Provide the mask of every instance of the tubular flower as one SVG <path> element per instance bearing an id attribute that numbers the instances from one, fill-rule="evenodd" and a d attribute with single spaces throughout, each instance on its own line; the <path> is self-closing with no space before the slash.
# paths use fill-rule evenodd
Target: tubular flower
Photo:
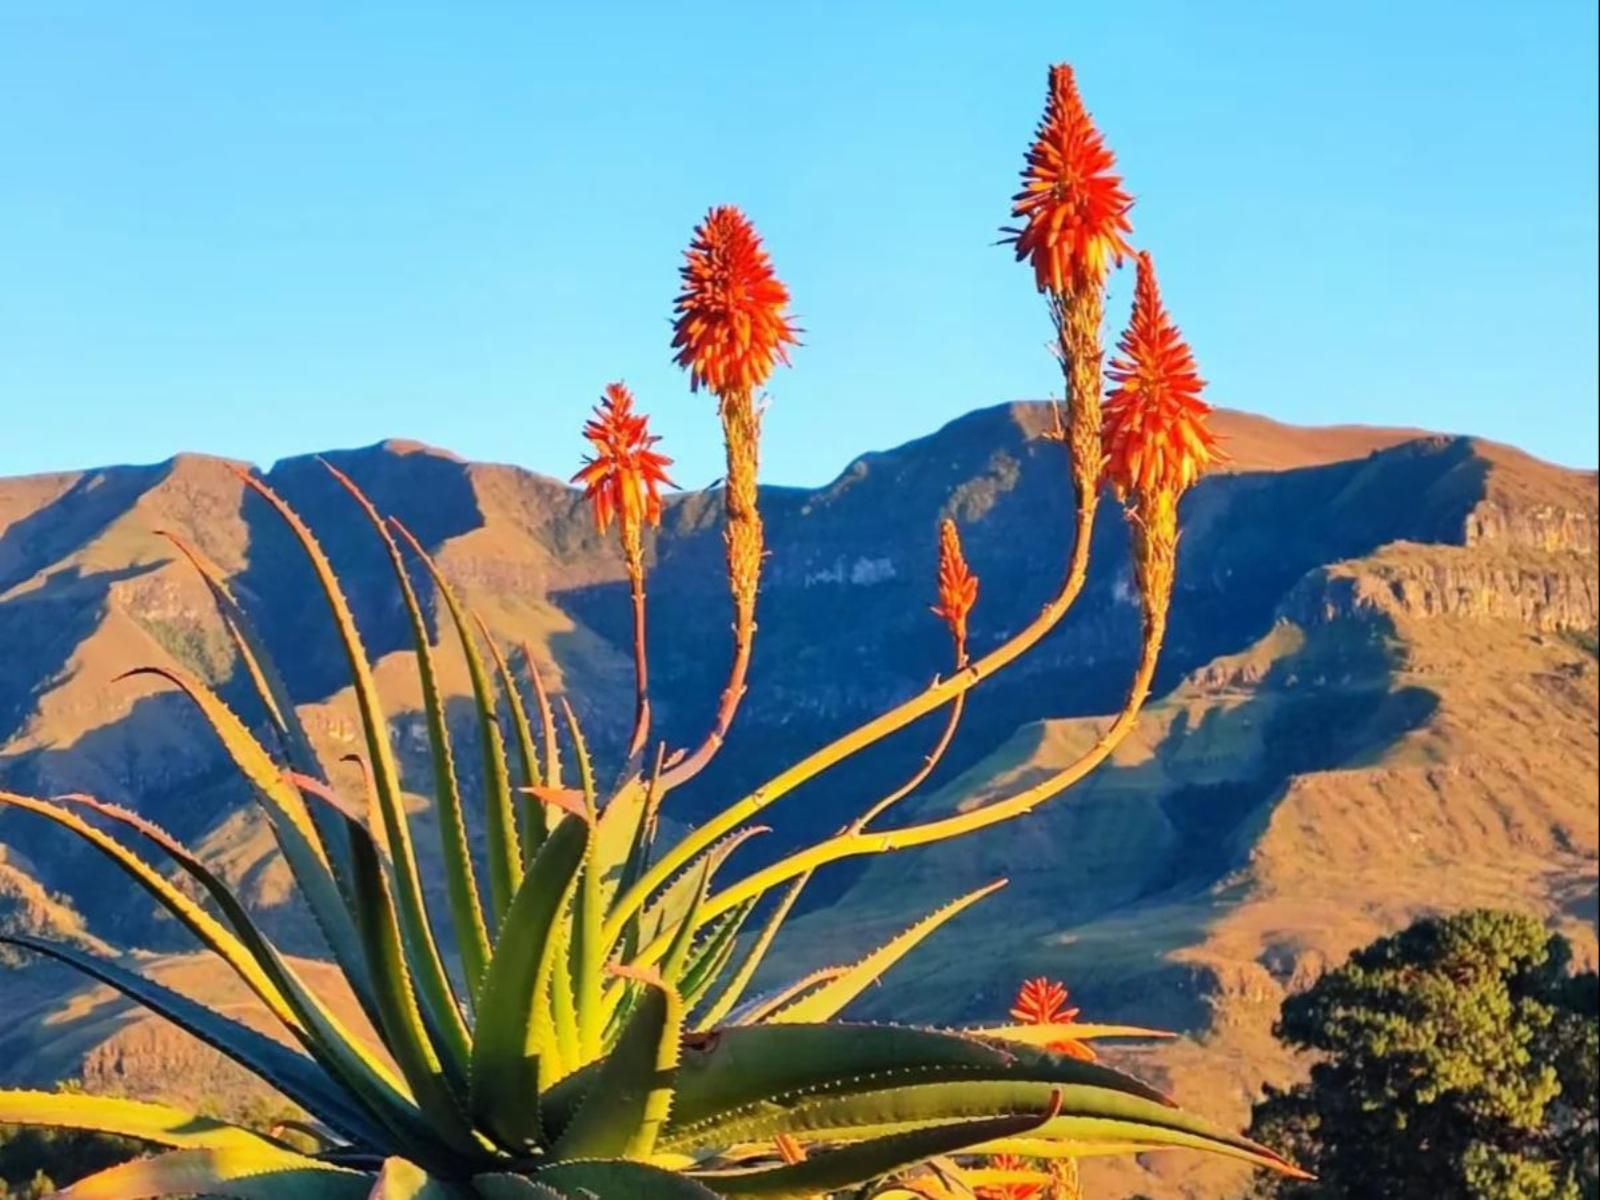
<path id="1" fill-rule="evenodd" d="M 1040 976 L 1023 982 L 1010 1012 L 1013 1019 L 1022 1024 L 1045 1025 L 1070 1025 L 1081 1011 L 1076 1007 L 1068 1007 L 1068 989 L 1061 983 Z M 1046 1044 L 1047 1049 L 1086 1061 L 1094 1061 L 1096 1056 L 1084 1043 L 1070 1039 L 1061 1039 Z"/>
<path id="2" fill-rule="evenodd" d="M 608 384 L 593 417 L 586 423 L 582 434 L 592 445 L 595 453 L 585 457 L 585 465 L 571 481 L 583 485 L 601 532 L 608 529 L 613 519 L 619 518 L 625 537 L 645 524 L 659 526 L 661 511 L 660 486 L 674 486 L 664 470 L 673 460 L 651 449 L 661 439 L 648 433 L 648 416 L 633 411 L 633 396 L 622 383 Z"/>
<path id="3" fill-rule="evenodd" d="M 1103 438 L 1109 477 L 1123 499 L 1130 493 L 1150 496 L 1163 491 L 1181 496 L 1220 454 L 1217 439 L 1206 424 L 1211 408 L 1199 397 L 1204 384 L 1197 374 L 1194 358 L 1162 303 L 1150 254 L 1138 253 L 1135 298 L 1130 323 L 1119 342 L 1108 373 L 1114 385 L 1104 406 Z"/>
<path id="4" fill-rule="evenodd" d="M 761 413 L 752 396 L 779 362 L 787 363 L 786 346 L 796 343 L 796 331 L 784 313 L 790 294 L 776 275 L 752 223 L 735 207 L 714 207 L 696 229 L 680 272 L 684 287 L 675 301 L 674 349 L 677 363 L 689 371 L 692 391 L 705 386 L 718 396 L 727 462 L 724 501 L 727 518 L 725 541 L 730 588 L 734 606 L 735 660 L 712 735 L 690 759 L 686 770 L 697 771 L 724 736 L 743 691 L 755 626 L 754 615 L 765 544 L 757 491 Z"/>
<path id="5" fill-rule="evenodd" d="M 1043 1185 L 1039 1183 L 1016 1181 L 989 1184 L 978 1187 L 974 1193 L 979 1200 L 1042 1200 Z M 987 1159 L 987 1166 L 995 1172 L 1021 1172 L 1029 1170 L 1032 1164 L 1014 1154 L 998 1154 Z"/>
<path id="6" fill-rule="evenodd" d="M 705 386 L 724 400 L 729 394 L 748 394 L 763 385 L 778 361 L 787 364 L 786 346 L 796 343 L 796 330 L 783 312 L 789 302 L 788 290 L 775 274 L 754 226 L 736 207 L 714 207 L 697 228 L 680 272 L 684 288 L 676 299 L 675 337 L 676 361 L 690 372 L 692 390 Z"/>
<path id="7" fill-rule="evenodd" d="M 1116 160 L 1084 107 L 1071 67 L 1061 63 L 1050 69 L 1047 105 L 1022 173 L 1023 189 L 1013 199 L 1012 215 L 1025 223 L 1020 229 L 1006 229 L 1007 240 L 1015 245 L 1017 260 L 1031 259 L 1039 290 L 1060 296 L 1101 287 L 1112 264 L 1130 252 L 1124 235 L 1132 230 L 1128 215 L 1132 200 L 1114 170 Z"/>
<path id="8" fill-rule="evenodd" d="M 954 521 L 947 518 L 941 522 L 938 570 L 938 604 L 931 610 L 948 624 L 955 641 L 958 661 L 964 664 L 966 659 L 967 619 L 977 599 L 979 583 L 978 577 L 971 571 L 964 557 L 958 529 Z"/>
<path id="9" fill-rule="evenodd" d="M 1102 437 L 1109 475 L 1120 497 L 1127 503 L 1132 532 L 1133 561 L 1145 612 L 1147 637 L 1158 643 L 1164 630 L 1175 575 L 1178 536 L 1177 501 L 1207 467 L 1222 457 L 1216 436 L 1206 424 L 1211 408 L 1199 397 L 1203 387 L 1192 354 L 1162 304 L 1150 255 L 1139 253 L 1133 314 L 1108 372 L 1115 385 L 1104 406 Z"/>

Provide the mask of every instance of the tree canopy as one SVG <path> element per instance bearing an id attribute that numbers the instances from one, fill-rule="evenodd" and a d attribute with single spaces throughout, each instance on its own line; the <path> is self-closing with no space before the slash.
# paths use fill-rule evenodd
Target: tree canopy
<path id="1" fill-rule="evenodd" d="M 1285 1003 L 1276 1032 L 1280 1039 L 1318 1056 L 1308 1081 L 1286 1090 L 1271 1089 L 1255 1108 L 1252 1135 L 1288 1154 L 1319 1176 L 1315 1183 L 1260 1179 L 1252 1195 L 1297 1200 L 1591 1200 L 1600 1195 L 1596 1156 L 1600 994 L 1594 973 L 1572 974 L 1570 944 L 1530 916 L 1492 909 L 1420 921 L 1400 933 L 1377 941 Z"/>

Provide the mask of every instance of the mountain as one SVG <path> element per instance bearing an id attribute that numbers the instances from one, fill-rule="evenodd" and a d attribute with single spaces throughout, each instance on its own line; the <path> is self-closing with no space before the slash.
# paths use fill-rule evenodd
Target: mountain
<path id="1" fill-rule="evenodd" d="M 1022 976 L 1062 976 L 1092 1017 L 1165 1025 L 1190 1036 L 1157 1049 L 1120 1052 L 1192 1105 L 1238 1123 L 1259 1083 L 1297 1070 L 1269 1038 L 1278 1000 L 1354 947 L 1424 911 L 1483 902 L 1531 907 L 1570 933 L 1592 962 L 1596 905 L 1597 479 L 1485 441 L 1399 429 L 1293 428 L 1243 413 L 1218 414 L 1232 461 L 1185 499 L 1178 592 L 1155 698 L 1138 731 L 1101 773 L 1026 819 L 966 842 L 841 866 L 820 878 L 777 956 L 784 974 L 836 960 L 977 883 L 1006 875 L 1011 885 L 935 937 L 856 1010 L 942 1021 L 999 1014 Z M 157 530 L 182 532 L 228 573 L 277 654 L 316 739 L 339 753 L 356 735 L 340 657 L 307 569 L 276 520 L 222 461 L 187 454 L 155 466 L 109 468 L 0 482 L 0 784 L 42 794 L 84 790 L 136 807 L 203 849 L 293 951 L 318 950 L 264 831 L 204 726 L 166 688 L 115 677 L 131 666 L 176 662 L 210 679 L 245 712 L 254 711 L 204 587 Z M 764 490 L 770 545 L 750 695 L 719 763 L 671 802 L 667 819 L 690 824 L 806 750 L 914 692 L 948 664 L 945 631 L 929 613 L 939 517 L 955 517 L 982 585 L 972 629 L 978 653 L 1031 617 L 1054 589 L 1065 557 L 1071 502 L 1059 447 L 1038 438 L 1048 410 L 1023 403 L 977 411 L 918 441 L 860 458 L 825 488 Z M 575 493 L 554 479 L 394 441 L 326 455 L 417 534 L 502 640 L 525 641 L 556 689 L 572 698 L 602 757 L 616 758 L 631 714 L 628 609 L 620 560 Z M 1073 613 L 1033 653 L 974 693 L 959 735 L 928 787 L 903 803 L 900 820 L 982 802 L 1073 756 L 1118 704 L 1138 646 L 1125 526 L 1110 502 L 1096 525 L 1090 582 Z M 705 726 L 723 681 L 728 620 L 715 495 L 674 496 L 652 550 L 652 667 L 661 733 L 681 745 Z M 0 924 L 123 946 L 192 990 L 222 989 L 148 903 L 29 817 L 0 812 Z M 201 1051 L 54 970 L 33 966 L 0 978 L 0 1005 L 22 1015 L 0 1039 L 0 1079 L 34 1081 L 71 1073 L 136 1092 L 157 1086 Z M 280 461 L 264 477 L 308 519 L 344 577 L 390 713 L 407 778 L 425 791 L 428 766 L 405 618 L 372 531 L 312 457 Z M 935 716 L 770 809 L 775 832 L 745 850 L 753 861 L 836 825 L 915 768 L 938 733 Z M 1227 1169 L 1153 1156 L 1149 1164 L 1112 1168 L 1099 1194 L 1226 1195 Z M 465 671 L 446 637 L 443 685 L 464 706 Z"/>

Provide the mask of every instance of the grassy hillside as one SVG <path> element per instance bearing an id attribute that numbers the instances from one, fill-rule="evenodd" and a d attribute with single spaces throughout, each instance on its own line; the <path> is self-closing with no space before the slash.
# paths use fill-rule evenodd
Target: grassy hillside
<path id="1" fill-rule="evenodd" d="M 1004 875 L 1011 885 L 951 925 L 859 1002 L 858 1014 L 938 1021 L 1000 1014 L 1021 977 L 1061 976 L 1092 1016 L 1179 1029 L 1182 1041 L 1118 1053 L 1199 1109 L 1238 1125 L 1260 1083 L 1296 1071 L 1268 1033 L 1279 1000 L 1355 947 L 1425 911 L 1482 903 L 1524 905 L 1566 930 L 1593 960 L 1596 895 L 1596 477 L 1552 467 L 1504 447 L 1401 430 L 1293 429 L 1241 414 L 1221 415 L 1233 462 L 1186 500 L 1179 586 L 1156 700 L 1113 762 L 1063 799 L 967 843 L 833 868 L 818 878 L 773 963 L 773 979 L 847 957 L 958 893 Z M 249 697 L 203 585 L 155 531 L 170 527 L 201 544 L 259 617 L 315 739 L 335 758 L 353 746 L 356 725 L 338 654 L 306 569 L 282 532 L 221 461 L 186 455 L 168 462 L 0 483 L 0 784 L 44 794 L 83 789 L 138 808 L 198 847 L 292 952 L 321 952 L 265 830 L 202 724 L 179 698 L 146 681 L 111 682 L 131 665 L 176 662 L 211 679 L 250 717 Z M 942 633 L 929 615 L 937 518 L 955 516 L 983 585 L 972 631 L 978 653 L 1034 614 L 1059 574 L 1070 495 L 1037 405 L 980 410 L 915 443 L 862 457 L 826 488 L 765 490 L 771 542 L 750 698 L 720 763 L 673 801 L 668 823 L 690 824 L 810 748 L 910 693 L 945 666 Z M 502 642 L 525 643 L 555 687 L 579 708 L 603 761 L 615 758 L 631 707 L 622 568 L 570 488 L 510 467 L 474 464 L 407 442 L 329 456 L 415 530 Z M 982 804 L 1068 761 L 1094 738 L 1130 670 L 1136 621 L 1121 517 L 1108 505 L 1094 536 L 1095 567 L 1076 611 L 1030 657 L 974 694 L 960 735 L 928 789 L 906 801 L 896 821 Z M 1 973 L 0 1082 L 73 1078 L 138 1095 L 181 1086 L 245 1097 L 217 1056 L 55 967 Z M 0 926 L 121 947 L 170 986 L 247 1012 L 246 1000 L 129 886 L 82 887 L 99 869 L 77 846 L 13 814 L 0 814 Z M 714 496 L 674 497 L 653 553 L 652 615 L 660 729 L 679 745 L 703 728 L 721 681 L 727 620 Z M 298 458 L 272 467 L 268 480 L 306 515 L 346 580 L 392 723 L 424 846 L 431 844 L 428 764 L 407 630 L 380 547 L 316 462 Z M 740 852 L 757 859 L 836 825 L 912 770 L 937 732 L 935 717 L 772 809 L 774 832 Z M 1104 1195 L 1221 1196 L 1229 1172 L 1180 1157 L 1099 1171 Z M 442 685 L 464 716 L 466 673 L 448 636 L 441 640 Z"/>

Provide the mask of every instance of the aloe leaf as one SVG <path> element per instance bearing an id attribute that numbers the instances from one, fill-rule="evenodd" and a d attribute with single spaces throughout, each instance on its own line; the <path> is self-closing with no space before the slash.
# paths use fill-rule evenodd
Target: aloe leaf
<path id="1" fill-rule="evenodd" d="M 621 893 L 626 893 L 650 866 L 650 857 L 656 841 L 657 817 L 661 806 L 661 770 L 667 754 L 667 742 L 659 742 L 656 752 L 656 764 L 637 798 L 628 797 L 629 808 L 638 808 L 625 822 L 617 816 L 615 797 L 602 816 L 602 823 L 609 819 L 619 825 L 631 824 L 634 838 L 618 872 L 610 872 L 601 885 L 606 907 Z M 619 934 L 619 941 L 606 943 L 606 957 L 615 957 L 624 962 L 635 962 L 642 933 L 643 910 L 635 910 Z M 638 787 L 643 782 L 636 778 L 625 783 L 623 788 Z"/>
<path id="2" fill-rule="evenodd" d="M 233 593 L 220 569 L 177 532 L 163 529 L 155 531 L 180 551 L 200 576 L 211 594 L 230 637 L 273 727 L 295 769 L 310 774 L 322 774 L 320 763 L 281 676 L 253 622 Z"/>
<path id="3" fill-rule="evenodd" d="M 598 856 L 599 835 L 595 781 L 591 761 L 581 727 L 570 704 L 562 698 L 562 711 L 578 762 L 585 815 L 591 831 L 585 853 L 584 867 L 575 900 L 571 955 L 579 1041 L 577 1062 L 585 1063 L 598 1058 L 602 1050 L 605 1021 L 601 975 L 608 947 L 602 941 L 603 903 Z"/>
<path id="4" fill-rule="evenodd" d="M 180 671 L 148 666 L 128 672 L 126 676 L 155 675 L 181 690 L 198 708 L 232 760 L 251 785 L 275 835 L 276 840 L 317 925 L 364 1011 L 371 1017 L 375 1010 L 372 979 L 351 914 L 329 865 L 320 836 L 301 794 L 285 777 L 237 715 L 204 684 Z M 348 835 L 340 843 L 348 854 Z"/>
<path id="5" fill-rule="evenodd" d="M 517 1175 L 502 1173 L 491 1173 L 475 1177 L 472 1185 L 475 1192 L 482 1200 L 572 1200 L 566 1193 Z"/>
<path id="6" fill-rule="evenodd" d="M 306 1033 L 303 1025 L 278 987 L 243 943 L 201 907 L 171 884 L 167 879 L 127 847 L 57 804 L 0 790 L 0 804 L 35 813 L 75 833 L 109 857 L 198 938 L 232 968 L 275 1017 L 298 1035 Z"/>
<path id="7" fill-rule="evenodd" d="M 761 1168 L 696 1172 L 694 1177 L 716 1191 L 725 1200 L 802 1200 L 839 1189 L 864 1184 L 937 1155 L 951 1154 L 994 1139 L 1020 1135 L 1040 1127 L 1052 1114 L 1049 1108 L 951 1122 L 858 1142 L 818 1153 L 799 1162 Z"/>
<path id="8" fill-rule="evenodd" d="M 849 971 L 849 966 L 837 965 L 816 970 L 768 994 L 756 997 L 735 1011 L 727 1020 L 729 1026 L 746 1026 L 767 1023 L 772 1015 Z"/>
<path id="9" fill-rule="evenodd" d="M 298 711 L 265 642 L 216 565 L 175 532 L 164 530 L 157 532 L 168 540 L 185 556 L 205 582 L 222 617 L 225 626 L 273 726 L 289 764 L 296 772 L 325 782 L 328 777 L 299 716 Z M 349 887 L 350 853 L 343 824 L 336 819 L 324 819 L 322 814 L 313 810 L 312 817 L 342 894 L 351 902 Z"/>
<path id="10" fill-rule="evenodd" d="M 397 908 L 406 955 L 410 960 L 419 1000 L 430 1027 L 452 1061 L 464 1063 L 469 1055 L 467 1030 L 452 990 L 429 921 L 387 721 L 360 635 L 339 581 L 318 541 L 300 518 L 260 477 L 238 468 L 237 475 L 270 506 L 295 536 L 313 569 L 334 620 L 350 673 L 367 751 L 367 764 L 398 886 Z"/>
<path id="11" fill-rule="evenodd" d="M 707 935 L 693 950 L 684 971 L 682 987 L 686 1011 L 692 1012 L 727 967 L 736 949 L 738 936 L 755 906 L 752 902 L 719 918 Z"/>
<path id="12" fill-rule="evenodd" d="M 279 1148 L 231 1148 L 179 1150 L 149 1158 L 133 1160 L 94 1174 L 55 1194 L 59 1200 L 151 1200 L 200 1194 L 232 1200 L 279 1200 L 288 1195 L 300 1200 L 367 1200 L 373 1177 L 331 1165 Z"/>
<path id="13" fill-rule="evenodd" d="M 783 1024 L 806 1023 L 828 1020 L 836 1015 L 865 989 L 877 981 L 883 973 L 939 928 L 977 902 L 1004 886 L 1006 881 L 1002 880 L 977 889 L 933 912 L 826 984 L 767 1017 L 767 1021 Z"/>
<path id="14" fill-rule="evenodd" d="M 807 872 L 794 880 L 766 920 L 759 935 L 754 939 L 736 971 L 697 1023 L 697 1031 L 706 1031 L 721 1023 L 738 1005 L 780 929 L 811 877 L 811 873 Z"/>
<path id="15" fill-rule="evenodd" d="M 416 1164 L 400 1157 L 391 1157 L 385 1160 L 367 1195 L 367 1200 L 452 1200 L 460 1194 L 432 1176 Z"/>
<path id="16" fill-rule="evenodd" d="M 566 1074 L 570 1069 L 565 1059 L 571 1057 L 575 1067 L 580 1043 L 572 965 L 572 939 L 575 926 L 570 902 L 564 909 L 552 932 L 556 944 L 553 950 L 550 984 L 550 1014 L 555 1036 L 552 1043 L 558 1053 L 556 1062 L 547 1064 L 551 1079 Z"/>
<path id="17" fill-rule="evenodd" d="M 518 808 L 520 820 L 522 851 L 525 864 L 531 864 L 547 833 L 547 825 L 543 806 L 529 796 L 527 789 L 542 786 L 542 780 L 539 759 L 528 714 L 520 690 L 504 653 L 479 615 L 473 612 L 473 618 L 490 652 L 500 686 L 507 699 L 516 744 L 521 783 L 519 793 L 522 798 Z"/>
<path id="18" fill-rule="evenodd" d="M 1102 1087 L 1163 1104 L 1162 1093 L 1109 1068 L 1023 1047 L 999 1046 L 947 1032 L 898 1026 L 839 1022 L 811 1025 L 756 1025 L 725 1028 L 686 1038 L 673 1115 L 668 1132 L 720 1122 L 733 1112 L 751 1105 L 775 1105 L 790 1095 L 827 1094 L 884 1087 L 894 1080 L 942 1081 L 974 1078 L 1032 1081 Z M 567 1083 L 549 1099 L 554 1107 Z"/>
<path id="19" fill-rule="evenodd" d="M 502 922 L 524 872 L 513 807 L 504 744 L 492 685 L 463 607 L 431 556 L 425 550 L 417 538 L 400 521 L 390 518 L 390 524 L 401 535 L 429 573 L 451 617 L 466 663 L 480 726 L 485 804 L 486 852 L 489 878 L 490 908 L 496 927 Z"/>
<path id="20" fill-rule="evenodd" d="M 1288 1165 L 1273 1152 L 1170 1105 L 1138 1096 L 1121 1088 L 1060 1078 L 985 1078 L 977 1075 L 956 1081 L 919 1082 L 917 1073 L 889 1073 L 870 1090 L 851 1089 L 781 1097 L 694 1127 L 669 1131 L 662 1144 L 668 1149 L 768 1139 L 784 1133 L 803 1142 L 896 1135 L 928 1125 L 998 1112 L 1016 1112 L 1043 1108 L 1059 1095 L 1060 1111 L 1039 1127 L 1034 1136 L 1091 1145 L 1098 1143 L 1196 1149 L 1280 1170 Z M 1062 1058 L 1058 1066 L 1076 1062 Z"/>
<path id="21" fill-rule="evenodd" d="M 719 1200 L 717 1194 L 686 1176 L 642 1163 L 626 1161 L 580 1161 L 554 1165 L 535 1172 L 534 1181 L 567 1195 L 585 1200 Z"/>
<path id="22" fill-rule="evenodd" d="M 619 1038 L 594 1075 L 589 1092 L 555 1142 L 554 1155 L 557 1159 L 612 1158 L 646 1159 L 653 1151 L 660 1129 L 670 1112 L 683 1018 L 683 1005 L 674 987 L 655 973 L 630 974 L 644 987 Z"/>
<path id="23" fill-rule="evenodd" d="M 994 1046 L 931 1030 L 841 1023 L 810 1026 L 754 1026 L 685 1035 L 670 1130 L 722 1119 L 727 1113 L 787 1093 L 828 1086 L 906 1066 L 928 1069 L 941 1066 L 955 1073 L 982 1069 L 999 1070 L 1014 1057 Z M 592 1083 L 599 1065 L 592 1065 L 558 1082 L 541 1097 L 549 1126 L 563 1129 Z"/>
<path id="24" fill-rule="evenodd" d="M 471 1076 L 471 1106 L 479 1125 L 492 1131 L 503 1146 L 518 1151 L 537 1148 L 543 1140 L 539 1096 L 552 1075 L 547 1062 L 555 1048 L 556 1031 L 550 1008 L 551 981 L 560 938 L 552 935 L 559 917 L 569 901 L 591 836 L 587 822 L 573 818 L 560 824 L 545 843 L 512 903 L 487 971 L 477 1007 L 478 1013 Z"/>
<path id="25" fill-rule="evenodd" d="M 735 851 L 752 838 L 771 831 L 767 826 L 751 826 L 740 830 L 717 842 L 669 883 L 652 902 L 643 909 L 638 920 L 639 944 L 647 946 L 656 942 L 664 932 L 678 928 L 691 905 L 695 904 L 702 891 L 703 882 L 709 881 Z"/>
<path id="26" fill-rule="evenodd" d="M 1001 1138 L 973 1147 L 973 1152 L 988 1155 L 1010 1154 L 1019 1157 L 1033 1159 L 1077 1159 L 1081 1158 L 1134 1155 L 1173 1147 L 1150 1147 L 1133 1141 L 1122 1143 L 1110 1142 L 1079 1143 L 1066 1140 L 1051 1140 L 1039 1137 L 1022 1136 Z"/>
<path id="27" fill-rule="evenodd" d="M 166 1105 L 78 1093 L 61 1093 L 25 1090 L 0 1090 L 0 1125 L 66 1128 L 131 1138 L 170 1148 L 205 1149 L 226 1149 L 271 1151 L 281 1149 L 277 1143 L 248 1129 Z"/>
<path id="28" fill-rule="evenodd" d="M 625 873 L 629 860 L 637 857 L 644 836 L 650 804 L 649 788 L 639 775 L 631 775 L 619 786 L 607 802 L 599 821 L 596 854 L 605 899 L 609 902 Z"/>
<path id="29" fill-rule="evenodd" d="M 377 966 L 379 1017 L 385 1041 L 437 1135 L 460 1153 L 476 1154 L 481 1148 L 464 1110 L 466 1078 L 454 1076 L 449 1062 L 441 1056 L 429 1031 L 417 999 L 394 905 L 383 877 L 383 863 L 376 844 L 364 826 L 350 822 L 355 888 L 364 901 L 357 919 L 371 959 Z"/>
<path id="30" fill-rule="evenodd" d="M 423 1126 L 419 1128 L 410 1095 L 384 1064 L 366 1049 L 303 981 L 260 930 L 234 894 L 202 861 L 158 826 L 125 809 L 78 795 L 69 800 L 138 833 L 161 849 L 213 899 L 264 976 L 279 993 L 297 1022 L 290 1027 L 307 1051 L 363 1099 L 373 1111 L 404 1136 L 420 1136 L 425 1147 L 435 1145 Z M 359 891 L 359 855 L 355 856 L 356 882 Z"/>
<path id="31" fill-rule="evenodd" d="M 608 895 L 608 905 L 617 893 L 630 889 L 648 867 L 659 825 L 659 809 L 665 794 L 661 781 L 667 755 L 666 742 L 658 742 L 653 766 L 644 787 L 643 809 L 637 822 L 634 837 L 621 869 Z M 630 946 L 637 947 L 636 936 Z"/>
<path id="32" fill-rule="evenodd" d="M 529 645 L 525 641 L 522 645 L 523 658 L 532 684 L 539 713 L 544 749 L 545 777 L 543 781 L 544 786 L 559 789 L 562 785 L 561 757 L 553 708 L 541 673 Z"/>
<path id="33" fill-rule="evenodd" d="M 661 967 L 661 973 L 670 985 L 676 987 L 681 979 L 694 939 L 696 919 L 709 887 L 711 862 L 707 858 L 702 863 L 691 902 L 674 931 Z"/>
<path id="34" fill-rule="evenodd" d="M 444 702 L 439 688 L 429 630 L 401 553 L 382 516 L 362 490 L 344 473 L 324 460 L 323 466 L 349 492 L 383 543 L 405 607 L 412 632 L 435 779 L 435 795 L 447 896 L 456 942 L 466 980 L 469 1001 L 479 987 L 489 952 L 489 941 L 476 880 Z"/>
<path id="35" fill-rule="evenodd" d="M 244 1025 L 105 958 L 66 945 L 23 934 L 0 934 L 0 942 L 53 958 L 109 986 L 176 1025 L 250 1071 L 344 1137 L 370 1145 L 380 1144 L 386 1136 L 371 1118 L 350 1104 L 345 1094 L 315 1061 Z"/>

